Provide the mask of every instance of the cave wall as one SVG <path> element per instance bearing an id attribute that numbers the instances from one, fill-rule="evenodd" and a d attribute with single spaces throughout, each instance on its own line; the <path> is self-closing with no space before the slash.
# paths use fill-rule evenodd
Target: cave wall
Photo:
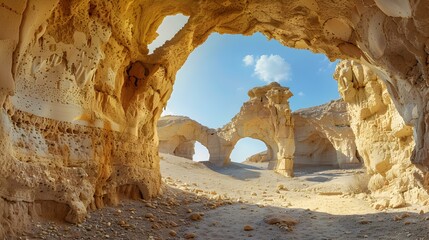
<path id="1" fill-rule="evenodd" d="M 356 145 L 368 173 L 371 177 L 369 181 L 368 187 L 374 197 L 378 202 L 378 208 L 393 207 L 400 201 L 403 205 L 409 203 L 427 204 L 429 200 L 426 184 L 424 180 L 425 173 L 414 165 L 410 160 L 415 143 L 413 133 L 413 128 L 405 124 L 394 105 L 384 83 L 380 79 L 371 69 L 355 61 L 344 60 L 338 64 L 334 76 L 338 83 L 339 91 L 347 106 L 350 117 L 350 125 L 356 137 Z M 396 200 L 389 203 L 392 198 Z"/>
<path id="2" fill-rule="evenodd" d="M 259 31 L 269 38 L 274 38 L 286 46 L 306 49 L 325 54 L 331 59 L 348 58 L 358 59 L 371 66 L 385 84 L 399 113 L 408 125 L 413 125 L 416 145 L 411 156 L 412 163 L 429 165 L 429 126 L 427 82 L 428 78 L 429 26 L 429 5 L 424 1 L 391 2 L 386 0 L 323 1 L 307 0 L 292 1 L 230 0 L 205 1 L 201 0 L 166 1 L 160 0 L 70 0 L 0 0 L 0 17 L 4 25 L 0 35 L 0 54 L 2 62 L 0 69 L 0 92 L 2 123 L 0 144 L 4 146 L 0 160 L 1 189 L 0 196 L 4 212 L 15 211 L 14 215 L 0 215 L 2 232 L 21 228 L 12 224 L 29 212 L 27 208 L 38 201 L 64 204 L 70 208 L 66 218 L 73 222 L 83 221 L 87 208 L 103 207 L 104 202 L 115 202 L 119 193 L 149 197 L 158 194 L 160 181 L 159 160 L 157 149 L 156 123 L 172 91 L 176 73 L 193 50 L 204 42 L 212 32 L 250 35 Z M 156 30 L 165 16 L 178 13 L 189 16 L 189 21 L 175 36 L 152 54 L 148 54 L 147 45 L 156 38 Z"/>

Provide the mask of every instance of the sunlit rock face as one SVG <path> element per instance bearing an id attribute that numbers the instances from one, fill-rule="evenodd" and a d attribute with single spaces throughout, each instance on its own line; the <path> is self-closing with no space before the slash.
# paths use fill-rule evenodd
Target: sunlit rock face
<path id="1" fill-rule="evenodd" d="M 347 102 L 347 106 L 350 117 L 350 125 L 356 137 L 356 143 L 357 149 L 371 178 L 368 187 L 377 199 L 402 199 L 409 203 L 427 203 L 429 196 L 425 189 L 424 173 L 409 161 L 415 144 L 413 140 L 413 128 L 405 124 L 392 102 L 385 85 L 371 69 L 355 61 L 342 61 L 338 65 L 334 76 L 338 82 L 339 91 L 343 99 Z M 389 202 L 385 201 L 385 207 L 389 207 Z"/>
<path id="2" fill-rule="evenodd" d="M 293 117 L 295 125 L 295 144 L 296 148 L 294 162 L 303 165 L 333 165 L 341 167 L 346 167 L 360 163 L 356 153 L 355 137 L 350 126 L 350 118 L 347 109 L 347 103 L 341 100 L 337 100 L 326 104 L 310 108 L 303 109 L 293 112 Z"/>
<path id="3" fill-rule="evenodd" d="M 427 61 L 429 49 L 428 5 L 426 1 L 374 1 L 290 1 L 216 0 L 212 1 L 192 0 L 175 1 L 121 0 L 0 0 L 0 18 L 3 25 L 0 34 L 0 65 L 1 141 L 2 149 L 0 161 L 2 213 L 0 219 L 1 233 L 19 228 L 35 203 L 41 206 L 62 206 L 68 221 L 77 222 L 83 220 L 87 208 L 101 207 L 106 203 L 114 203 L 122 191 L 125 195 L 149 197 L 158 194 L 160 181 L 159 160 L 157 148 L 156 123 L 172 91 L 176 73 L 193 50 L 204 42 L 212 32 L 250 35 L 258 31 L 290 47 L 307 49 L 325 54 L 330 58 L 354 58 L 370 64 L 385 83 L 395 105 L 407 124 L 413 125 L 416 145 L 411 158 L 414 163 L 429 165 L 429 128 L 427 83 L 428 77 Z M 147 47 L 156 37 L 156 30 L 166 16 L 179 13 L 189 16 L 189 22 L 169 41 L 149 55 Z"/>
<path id="4" fill-rule="evenodd" d="M 160 152 L 191 159 L 193 158 L 196 140 L 204 146 L 211 152 L 215 151 L 219 148 L 212 148 L 213 144 L 209 146 L 209 142 L 219 142 L 217 134 L 215 134 L 216 130 L 204 126 L 194 120 L 184 116 L 164 116 L 159 119 L 157 125 L 159 144 L 159 150 Z"/>
<path id="5" fill-rule="evenodd" d="M 246 161 L 255 162 L 271 162 L 271 167 L 275 167 L 277 163 L 280 142 L 276 142 L 276 130 L 285 131 L 288 141 L 286 145 L 281 147 L 288 150 L 294 164 L 315 166 L 328 165 L 343 167 L 354 166 L 360 163 L 356 155 L 357 154 L 354 135 L 350 125 L 350 121 L 346 103 L 340 99 L 323 105 L 296 111 L 292 113 L 293 123 L 282 129 L 273 123 L 273 119 L 279 118 L 277 112 L 269 110 L 271 105 L 266 96 L 270 89 L 282 89 L 288 98 L 290 91 L 274 83 L 262 88 L 256 88 L 248 92 L 252 99 L 242 105 L 241 111 L 230 122 L 220 129 L 210 129 L 187 117 L 179 116 L 162 116 L 158 122 L 159 151 L 166 153 L 191 159 L 194 152 L 194 144 L 196 140 L 208 149 L 212 163 L 222 166 L 230 163 L 230 155 L 237 142 L 242 138 L 249 137 L 263 141 L 267 145 L 267 150 L 249 157 Z M 294 138 L 294 145 L 289 141 Z M 291 129 L 294 134 L 290 134 Z M 286 111 L 289 117 L 290 113 Z"/>
<path id="6" fill-rule="evenodd" d="M 229 157 L 236 143 L 243 138 L 248 137 L 260 140 L 264 142 L 271 153 L 273 166 L 275 171 L 286 176 L 293 176 L 293 157 L 295 149 L 293 125 L 293 121 L 288 100 L 293 95 L 289 88 L 280 86 L 278 83 L 273 82 L 268 85 L 251 89 L 248 93 L 250 99 L 244 103 L 239 112 L 231 121 L 223 127 L 219 133 L 222 139 L 225 139 L 232 144 L 220 144 L 225 148 L 224 152 L 228 153 L 228 159 L 223 156 L 213 156 L 214 161 L 218 162 L 223 161 L 229 161 Z"/>
<path id="7" fill-rule="evenodd" d="M 266 144 L 268 153 L 265 157 L 265 161 L 271 161 L 271 166 L 276 171 L 287 176 L 293 176 L 293 156 L 295 148 L 294 141 L 293 123 L 288 100 L 292 95 L 289 88 L 283 87 L 276 83 L 272 83 L 266 86 L 253 88 L 248 92 L 250 99 L 243 104 L 239 113 L 228 123 L 223 128 L 217 129 L 210 129 L 187 117 L 175 116 L 166 116 L 161 118 L 158 123 L 159 151 L 185 157 L 192 159 L 191 152 L 193 155 L 194 144 L 197 140 L 208 149 L 210 156 L 209 161 L 220 166 L 226 165 L 230 163 L 230 155 L 236 144 L 240 139 L 248 137 L 260 140 Z"/>

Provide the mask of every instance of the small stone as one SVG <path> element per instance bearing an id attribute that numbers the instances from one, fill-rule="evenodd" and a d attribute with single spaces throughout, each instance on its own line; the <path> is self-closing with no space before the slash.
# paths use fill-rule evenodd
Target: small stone
<path id="1" fill-rule="evenodd" d="M 411 216 L 407 213 L 403 213 L 402 215 L 397 215 L 394 217 L 394 221 L 398 221 L 408 217 Z"/>
<path id="2" fill-rule="evenodd" d="M 152 229 L 157 230 L 161 229 L 161 226 L 159 224 L 155 223 L 151 226 Z"/>
<path id="3" fill-rule="evenodd" d="M 278 190 L 281 191 L 279 190 L 288 191 L 288 189 L 282 184 L 278 184 L 277 186 L 277 190 Z"/>
<path id="4" fill-rule="evenodd" d="M 192 220 L 193 221 L 198 221 L 202 219 L 202 216 L 205 214 L 198 212 L 193 213 L 189 214 L 188 218 Z"/>
<path id="5" fill-rule="evenodd" d="M 173 230 L 170 230 L 169 233 L 169 235 L 174 237 L 175 236 L 178 234 Z"/>
<path id="6" fill-rule="evenodd" d="M 251 231 L 255 229 L 253 227 L 249 225 L 245 225 L 243 228 L 244 231 Z"/>
<path id="7" fill-rule="evenodd" d="M 358 222 L 358 223 L 363 225 L 371 223 L 371 221 L 367 220 L 362 220 Z"/>
<path id="8" fill-rule="evenodd" d="M 196 234 L 194 233 L 188 233 L 190 232 L 184 234 L 184 236 L 185 239 L 192 239 L 196 237 Z"/>
<path id="9" fill-rule="evenodd" d="M 280 215 L 268 215 L 268 216 L 264 218 L 264 222 L 271 225 L 278 224 L 283 225 L 289 227 L 291 227 L 297 224 L 299 222 L 294 219 L 288 216 L 278 214 Z"/>
<path id="10" fill-rule="evenodd" d="M 154 215 L 151 213 L 146 213 L 145 216 L 145 218 L 154 218 Z"/>

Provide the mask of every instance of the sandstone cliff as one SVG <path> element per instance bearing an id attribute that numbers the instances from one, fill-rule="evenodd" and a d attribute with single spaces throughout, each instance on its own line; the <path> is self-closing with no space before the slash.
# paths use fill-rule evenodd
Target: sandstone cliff
<path id="1" fill-rule="evenodd" d="M 424 186 L 424 173 L 410 161 L 412 150 L 415 144 L 413 140 L 413 128 L 405 124 L 392 102 L 385 85 L 373 71 L 364 65 L 354 61 L 342 61 L 338 65 L 334 76 L 337 80 L 341 96 L 347 102 L 347 106 L 350 117 L 350 124 L 356 137 L 356 143 L 357 149 L 364 162 L 367 171 L 371 176 L 368 187 L 378 202 L 378 208 L 389 207 L 398 207 L 399 202 L 402 206 L 406 203 L 428 203 L 429 197 Z"/>
<path id="2" fill-rule="evenodd" d="M 2 214 L 0 218 L 1 226 L 14 226 L 19 216 L 27 215 L 33 204 L 63 206 L 69 221 L 75 222 L 82 221 L 86 215 L 86 209 L 100 207 L 109 202 L 117 202 L 118 195 L 151 197 L 158 193 L 160 184 L 159 161 L 157 150 L 156 123 L 172 91 L 176 73 L 193 50 L 204 42 L 212 32 L 250 35 L 258 31 L 288 46 L 326 54 L 330 59 L 341 58 L 359 59 L 371 65 L 385 83 L 395 105 L 407 124 L 414 126 L 416 144 L 411 158 L 414 163 L 429 165 L 429 119 L 427 82 L 428 78 L 427 62 L 429 50 L 429 27 L 428 5 L 426 1 L 405 1 L 392 3 L 386 0 L 366 1 L 315 1 L 311 0 L 291 1 L 216 0 L 212 1 L 192 0 L 175 1 L 81 0 L 0 0 L 0 19 L 4 25 L 0 34 L 0 54 L 2 62 L 0 69 L 0 97 L 2 120 L 0 136 L 3 149 L 0 161 Z M 156 38 L 156 30 L 166 16 L 178 13 L 189 16 L 189 21 L 175 36 L 152 54 L 148 54 L 147 45 Z"/>

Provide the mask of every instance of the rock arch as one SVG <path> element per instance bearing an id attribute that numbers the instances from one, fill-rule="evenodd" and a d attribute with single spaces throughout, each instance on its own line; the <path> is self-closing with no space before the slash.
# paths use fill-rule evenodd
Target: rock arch
<path id="1" fill-rule="evenodd" d="M 176 73 L 193 50 L 204 42 L 212 32 L 250 35 L 259 31 L 269 38 L 274 38 L 286 46 L 306 49 L 325 54 L 331 59 L 341 58 L 358 59 L 371 67 L 385 84 L 395 106 L 406 124 L 414 126 L 415 144 L 411 158 L 414 164 L 429 165 L 429 121 L 427 103 L 429 99 L 427 58 L 429 53 L 427 1 L 404 1 L 400 9 L 386 1 L 281 1 L 223 0 L 207 1 L 197 0 L 171 1 L 83 0 L 70 1 L 62 0 L 20 0 L 1 2 L 0 15 L 8 21 L 7 29 L 0 33 L 1 66 L 0 71 L 0 102 L 1 110 L 0 145 L 3 149 L 0 158 L 2 188 L 0 202 L 3 210 L 1 226 L 14 226 L 18 229 L 27 221 L 15 221 L 9 210 L 13 208 L 11 201 L 17 201 L 19 211 L 24 214 L 33 202 L 40 201 L 47 203 L 52 200 L 70 207 L 67 220 L 80 223 L 85 217 L 88 210 L 103 207 L 106 202 L 117 202 L 120 187 L 131 185 L 130 197 L 137 191 L 147 198 L 157 195 L 160 188 L 159 158 L 157 152 L 156 123 L 172 91 Z M 149 56 L 147 46 L 155 39 L 157 28 L 165 16 L 181 13 L 189 17 L 187 24 L 169 41 Z M 145 70 L 138 74 L 138 81 L 133 85 L 136 75 L 128 75 L 127 71 L 135 62 L 140 62 Z M 20 132 L 35 134 L 35 138 L 20 138 Z M 43 196 L 36 193 L 44 190 Z"/>
<path id="2" fill-rule="evenodd" d="M 166 153 L 182 156 L 192 159 L 192 156 L 173 153 L 179 144 L 185 144 L 190 147 L 184 152 L 191 152 L 194 147 L 192 143 L 188 145 L 189 141 L 203 141 L 210 152 L 210 157 L 209 161 L 219 166 L 227 165 L 231 162 L 230 155 L 238 141 L 248 137 L 262 141 L 267 147 L 268 152 L 263 156 L 259 154 L 260 158 L 270 162 L 269 168 L 277 170 L 279 156 L 281 149 L 285 149 L 290 160 L 299 164 L 316 165 L 336 165 L 343 167 L 359 163 L 356 154 L 355 136 L 350 125 L 350 118 L 347 107 L 347 103 L 341 100 L 337 100 L 320 106 L 304 109 L 291 113 L 287 99 L 293 95 L 288 88 L 282 87 L 276 82 L 262 87 L 257 87 L 249 91 L 249 100 L 243 104 L 240 110 L 231 121 L 219 129 L 210 129 L 187 117 L 175 116 L 162 117 L 158 123 L 158 131 L 160 142 L 160 151 Z M 280 111 L 272 111 L 273 103 L 269 96 L 273 92 L 283 100 L 278 108 L 284 110 L 283 114 L 279 114 Z M 283 119 L 289 118 L 289 126 L 284 121 L 282 129 L 277 127 L 281 124 L 275 125 Z M 287 136 L 287 138 L 279 140 L 278 135 Z M 293 164 L 288 171 L 293 172 Z M 286 176 L 293 176 L 289 172 Z M 298 151 L 294 152 L 297 147 Z"/>
<path id="3" fill-rule="evenodd" d="M 288 99 L 293 95 L 287 87 L 283 87 L 276 83 L 272 83 L 266 86 L 253 88 L 248 93 L 250 99 L 243 104 L 239 113 L 227 124 L 220 129 L 210 129 L 186 117 L 181 117 L 169 116 L 161 118 L 158 124 L 158 133 L 160 141 L 160 152 L 173 153 L 173 150 L 180 144 L 185 142 L 198 140 L 209 149 L 210 157 L 209 161 L 220 166 L 230 164 L 230 155 L 236 144 L 240 139 L 248 137 L 260 140 L 266 144 L 268 149 L 272 151 L 273 170 L 288 176 L 293 176 L 293 154 L 295 150 L 293 132 L 293 123 L 289 106 Z"/>
<path id="4" fill-rule="evenodd" d="M 159 120 L 157 124 L 159 141 L 159 150 L 162 152 L 182 156 L 187 158 L 192 159 L 193 152 L 195 141 L 199 142 L 209 150 L 209 135 L 215 131 L 204 126 L 197 122 L 187 117 L 179 116 L 165 116 Z M 178 150 L 184 154 L 176 154 L 175 151 Z"/>

